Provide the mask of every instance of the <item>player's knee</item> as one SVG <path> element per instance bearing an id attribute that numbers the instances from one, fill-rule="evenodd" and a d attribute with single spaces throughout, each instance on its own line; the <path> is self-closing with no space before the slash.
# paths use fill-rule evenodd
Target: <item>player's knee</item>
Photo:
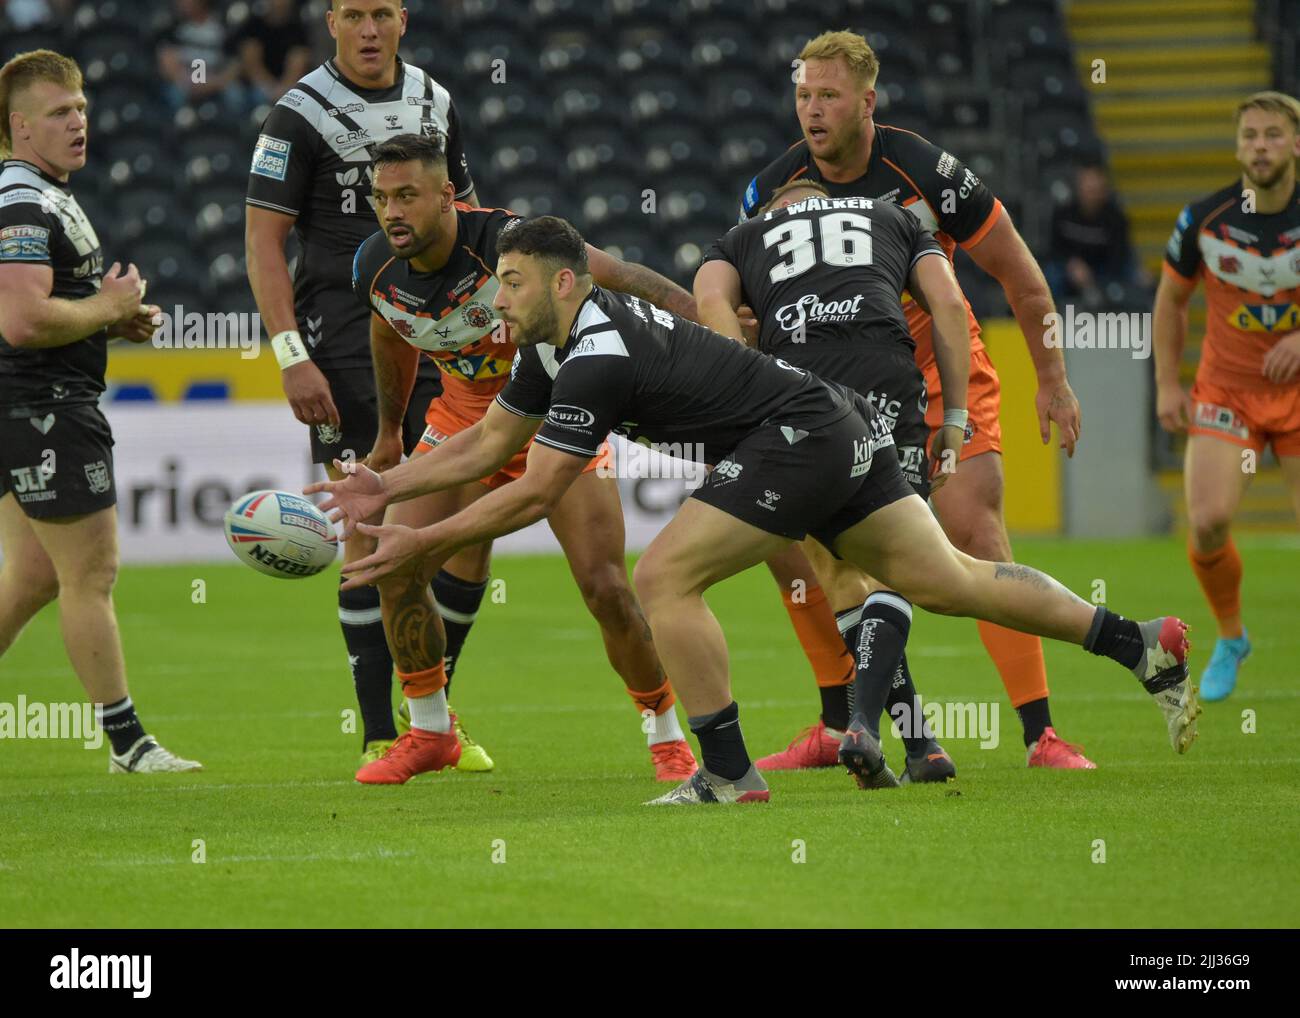
<path id="1" fill-rule="evenodd" d="M 57 574 L 48 560 L 42 562 L 14 560 L 6 565 L 2 572 L 7 581 L 6 585 L 12 594 L 25 608 L 34 613 L 57 598 L 59 593 L 59 584 Z"/>
<path id="2" fill-rule="evenodd" d="M 952 616 L 969 615 L 973 588 L 976 582 L 973 570 L 978 567 L 975 558 L 954 548 L 952 562 L 945 567 L 926 571 L 915 587 L 902 592 L 916 605 L 931 613 Z"/>
<path id="3" fill-rule="evenodd" d="M 637 563 L 633 571 L 633 586 L 644 610 L 649 613 L 662 595 L 665 589 L 665 572 L 652 554 L 647 553 Z"/>
<path id="4" fill-rule="evenodd" d="M 99 557 L 78 564 L 72 576 L 66 578 L 67 582 L 61 585 L 77 592 L 101 597 L 109 597 L 114 589 L 118 573 L 118 564 L 115 558 Z"/>
<path id="5" fill-rule="evenodd" d="M 1189 506 L 1189 526 L 1194 544 L 1201 550 L 1214 550 L 1226 543 L 1231 521 L 1231 515 L 1225 507 L 1211 503 Z"/>
<path id="6" fill-rule="evenodd" d="M 618 625 L 630 616 L 634 595 L 627 579 L 625 570 L 610 564 L 593 570 L 585 571 L 577 580 L 580 592 L 591 614 L 600 622 Z"/>

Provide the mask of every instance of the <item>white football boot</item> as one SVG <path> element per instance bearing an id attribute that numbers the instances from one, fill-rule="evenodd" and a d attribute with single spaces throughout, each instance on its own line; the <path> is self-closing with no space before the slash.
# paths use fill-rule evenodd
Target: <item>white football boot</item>
<path id="1" fill-rule="evenodd" d="M 200 762 L 180 758 L 158 744 L 152 736 L 146 735 L 137 740 L 125 753 L 120 755 L 110 752 L 109 773 L 173 773 L 203 770 Z"/>

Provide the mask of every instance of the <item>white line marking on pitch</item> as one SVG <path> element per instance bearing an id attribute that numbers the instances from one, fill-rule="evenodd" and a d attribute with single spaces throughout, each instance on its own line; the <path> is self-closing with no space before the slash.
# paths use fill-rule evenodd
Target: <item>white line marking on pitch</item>
<path id="1" fill-rule="evenodd" d="M 247 855 L 223 856 L 209 855 L 204 865 L 216 865 L 240 863 L 275 862 L 280 863 L 323 862 L 336 862 L 340 861 L 357 862 L 411 857 L 418 853 L 413 849 L 396 851 L 379 848 L 370 852 L 350 853 L 314 853 L 302 855 Z M 89 861 L 81 865 L 108 867 L 127 866 L 136 867 L 186 865 L 195 865 L 188 856 L 183 858 L 131 858 Z"/>

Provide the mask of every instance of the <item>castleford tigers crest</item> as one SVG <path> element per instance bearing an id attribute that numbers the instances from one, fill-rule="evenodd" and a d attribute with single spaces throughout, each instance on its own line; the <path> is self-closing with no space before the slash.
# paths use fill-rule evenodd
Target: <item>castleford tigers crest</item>
<path id="1" fill-rule="evenodd" d="M 492 315 L 490 310 L 482 304 L 477 302 L 472 302 L 461 309 L 463 320 L 473 328 L 486 329 L 492 325 Z"/>
<path id="2" fill-rule="evenodd" d="M 404 319 L 394 319 L 389 322 L 393 329 L 404 338 L 412 341 L 416 335 L 415 327 L 408 321 Z"/>

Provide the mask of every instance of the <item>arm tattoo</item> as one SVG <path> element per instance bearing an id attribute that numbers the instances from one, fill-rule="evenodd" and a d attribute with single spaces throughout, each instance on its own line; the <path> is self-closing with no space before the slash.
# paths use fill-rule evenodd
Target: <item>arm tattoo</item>
<path id="1" fill-rule="evenodd" d="M 623 262 L 615 284 L 613 288 L 628 293 L 689 320 L 698 322 L 698 312 L 692 295 L 670 280 L 651 269 L 637 263 Z"/>

